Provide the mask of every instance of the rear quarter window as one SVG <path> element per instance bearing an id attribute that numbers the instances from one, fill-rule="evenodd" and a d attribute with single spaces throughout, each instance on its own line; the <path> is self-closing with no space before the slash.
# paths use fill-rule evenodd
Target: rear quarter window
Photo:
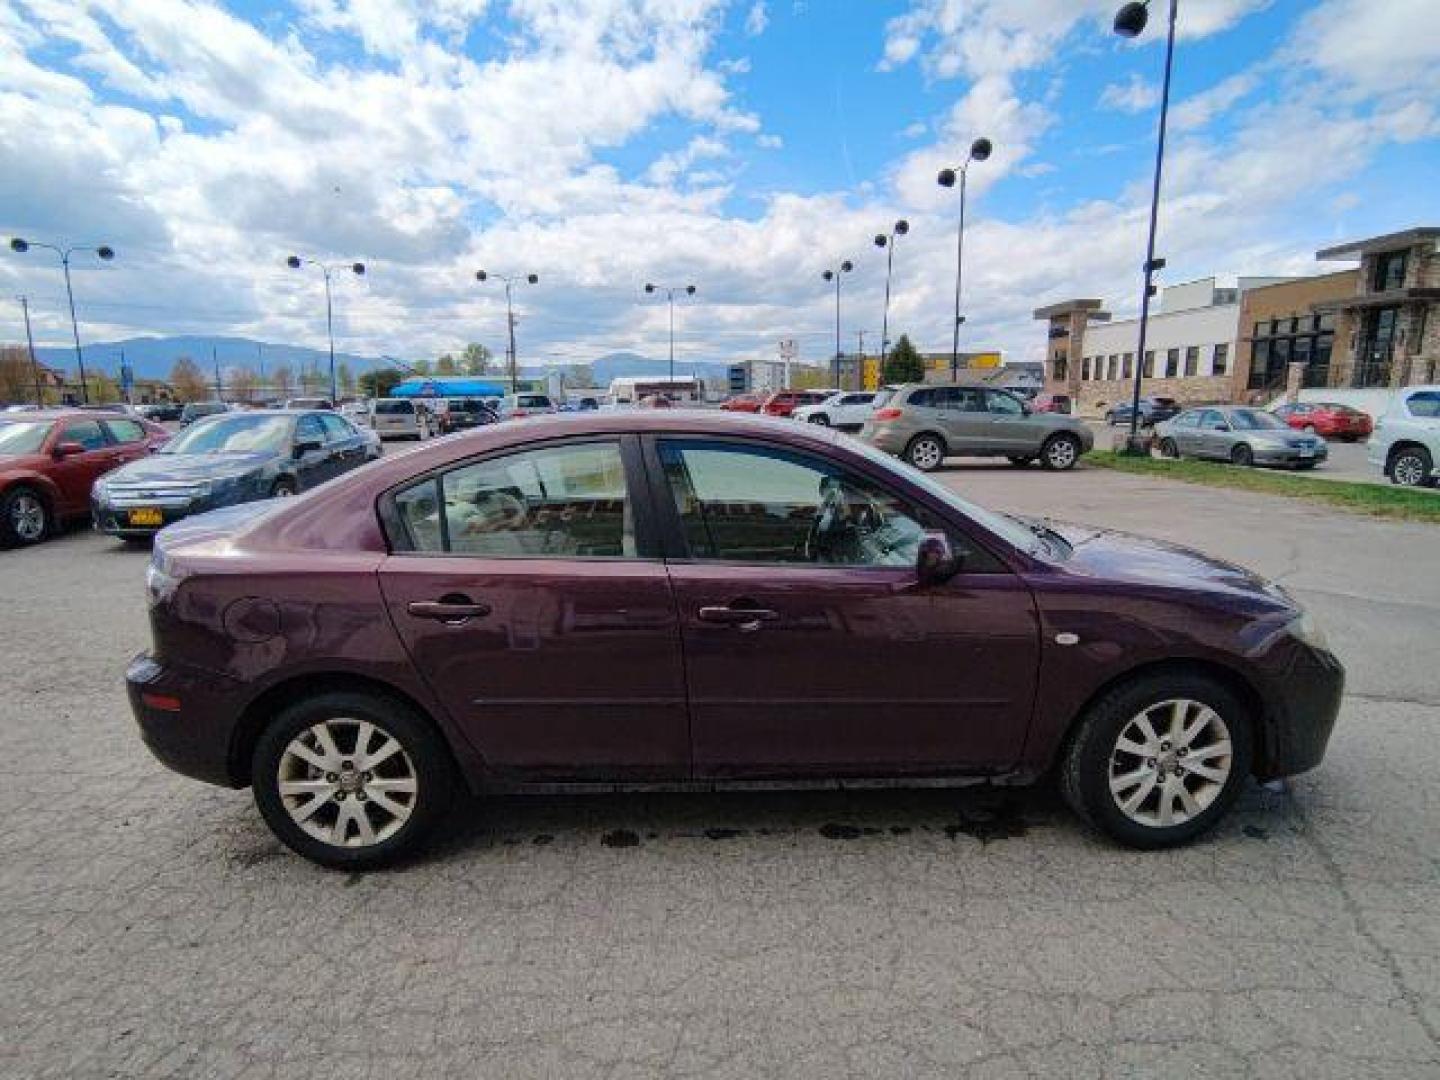
<path id="1" fill-rule="evenodd" d="M 1430 419 L 1440 418 L 1440 391 L 1422 391 L 1411 395 L 1407 403 L 1408 411 L 1412 417 Z"/>

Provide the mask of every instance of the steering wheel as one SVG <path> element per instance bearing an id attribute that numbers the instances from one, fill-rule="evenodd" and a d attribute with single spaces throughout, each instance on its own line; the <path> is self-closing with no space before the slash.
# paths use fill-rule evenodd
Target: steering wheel
<path id="1" fill-rule="evenodd" d="M 808 530 L 804 543 L 803 554 L 806 561 L 817 562 L 825 552 L 821 549 L 830 547 L 831 533 L 845 522 L 847 504 L 839 482 L 826 482 L 824 493 Z"/>

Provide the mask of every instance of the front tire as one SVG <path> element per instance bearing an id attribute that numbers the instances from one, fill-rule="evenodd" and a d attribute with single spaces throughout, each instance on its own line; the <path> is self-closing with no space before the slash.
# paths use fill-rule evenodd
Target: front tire
<path id="1" fill-rule="evenodd" d="M 400 701 L 381 695 L 351 692 L 328 692 L 296 702 L 280 712 L 259 737 L 252 758 L 252 783 L 256 804 L 275 836 L 301 856 L 333 869 L 359 870 L 380 867 L 417 852 L 449 808 L 455 785 L 455 769 L 449 749 L 429 722 Z"/>
<path id="2" fill-rule="evenodd" d="M 945 456 L 945 447 L 939 438 L 933 435 L 923 434 L 912 439 L 905 451 L 905 458 L 911 465 L 925 472 L 935 471 L 942 464 Z"/>
<path id="3" fill-rule="evenodd" d="M 1249 445 L 1244 443 L 1239 443 L 1233 447 L 1230 453 L 1230 462 L 1234 465 L 1242 467 L 1249 467 L 1254 465 L 1254 458 L 1253 451 Z"/>
<path id="4" fill-rule="evenodd" d="M 815 414 L 808 418 L 808 423 L 824 426 L 830 426 L 829 418 L 824 414 Z"/>
<path id="5" fill-rule="evenodd" d="M 1065 799 L 1081 818 L 1125 846 L 1143 849 L 1164 848 L 1184 843 L 1209 830 L 1226 813 L 1252 770 L 1253 721 L 1244 705 L 1221 683 L 1200 673 L 1157 673 L 1124 683 L 1103 695 L 1083 716 L 1063 753 L 1059 783 Z"/>
<path id="6" fill-rule="evenodd" d="M 287 477 L 282 477 L 274 482 L 271 491 L 271 497 L 276 498 L 292 497 L 298 493 L 298 486 L 295 480 Z"/>
<path id="7" fill-rule="evenodd" d="M 1040 458 L 1043 468 L 1052 471 L 1065 471 L 1073 467 L 1079 459 L 1082 449 L 1080 442 L 1075 436 L 1068 434 L 1059 434 L 1050 437 L 1042 447 Z"/>
<path id="8" fill-rule="evenodd" d="M 0 546 L 9 547 L 29 546 L 41 542 L 49 535 L 53 527 L 49 506 L 43 497 L 35 489 L 21 485 L 9 489 L 0 499 Z"/>
<path id="9" fill-rule="evenodd" d="M 1392 483 L 1401 486 L 1411 487 L 1430 486 L 1433 482 L 1430 477 L 1433 464 L 1430 454 L 1424 447 L 1415 446 L 1403 448 L 1392 456 L 1388 472 Z"/>
<path id="10" fill-rule="evenodd" d="M 1163 458 L 1178 460 L 1181 456 L 1176 443 L 1172 438 L 1165 438 L 1160 441 L 1159 448 L 1160 453 Z"/>

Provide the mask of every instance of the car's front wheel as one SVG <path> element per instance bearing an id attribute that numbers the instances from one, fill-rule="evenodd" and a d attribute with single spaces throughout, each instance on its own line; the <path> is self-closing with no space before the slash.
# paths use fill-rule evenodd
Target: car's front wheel
<path id="1" fill-rule="evenodd" d="M 256 804 L 275 835 L 292 850 L 320 864 L 340 869 L 369 869 L 416 852 L 447 810 L 455 784 L 453 763 L 448 748 L 430 723 L 399 701 L 384 696 L 350 692 L 327 692 L 296 702 L 280 712 L 260 736 L 252 756 L 252 782 Z"/>
<path id="2" fill-rule="evenodd" d="M 1247 467 L 1254 465 L 1254 456 L 1252 448 L 1247 443 L 1239 443 L 1234 446 L 1230 453 L 1230 460 L 1233 465 Z"/>
<path id="3" fill-rule="evenodd" d="M 1181 456 L 1175 439 L 1166 437 L 1161 440 L 1159 446 L 1159 450 L 1162 457 L 1170 459 L 1177 459 Z"/>
<path id="4" fill-rule="evenodd" d="M 1396 451 L 1390 461 L 1389 476 L 1393 483 L 1402 486 L 1425 486 L 1429 484 L 1433 464 L 1429 453 L 1424 447 L 1412 446 Z"/>
<path id="5" fill-rule="evenodd" d="M 1076 464 L 1082 452 L 1080 441 L 1075 436 L 1068 434 L 1058 434 L 1052 436 L 1046 441 L 1041 450 L 1041 461 L 1044 468 L 1054 471 L 1062 471 L 1070 469 Z"/>
<path id="6" fill-rule="evenodd" d="M 913 466 L 927 472 L 936 470 L 943 462 L 946 449 L 938 437 L 926 434 L 913 438 L 905 450 L 905 459 Z"/>
<path id="7" fill-rule="evenodd" d="M 47 504 L 41 495 L 33 489 L 22 485 L 10 488 L 0 499 L 0 545 L 7 547 L 32 545 L 43 540 L 50 531 L 52 524 Z"/>
<path id="8" fill-rule="evenodd" d="M 298 486 L 294 479 L 286 477 L 282 477 L 274 482 L 271 491 L 271 496 L 277 498 L 290 497 L 298 494 Z"/>
<path id="9" fill-rule="evenodd" d="M 808 417 L 808 423 L 824 426 L 830 426 L 830 419 L 824 414 L 815 414 Z"/>
<path id="10" fill-rule="evenodd" d="M 1060 786 L 1067 801 L 1081 817 L 1124 845 L 1139 848 L 1162 848 L 1185 842 L 1210 829 L 1234 801 L 1251 770 L 1253 730 L 1248 710 L 1224 684 L 1200 673 L 1159 673 L 1126 682 L 1103 695 L 1084 715 L 1065 749 L 1060 768 Z"/>

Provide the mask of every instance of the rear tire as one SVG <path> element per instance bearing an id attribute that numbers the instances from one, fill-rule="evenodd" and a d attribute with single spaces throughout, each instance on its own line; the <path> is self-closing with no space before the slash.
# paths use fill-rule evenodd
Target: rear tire
<path id="1" fill-rule="evenodd" d="M 271 497 L 278 498 L 295 496 L 298 492 L 298 487 L 294 479 L 283 477 L 276 480 L 272 486 L 271 493 Z"/>
<path id="2" fill-rule="evenodd" d="M 1173 439 L 1169 438 L 1165 438 L 1160 441 L 1159 448 L 1161 456 L 1165 458 L 1178 460 L 1181 456 L 1177 445 Z"/>
<path id="3" fill-rule="evenodd" d="M 1433 462 L 1428 450 L 1419 446 L 1408 446 L 1393 453 L 1387 471 L 1393 484 L 1409 487 L 1433 486 L 1434 482 L 1431 473 Z"/>
<path id="4" fill-rule="evenodd" d="M 924 472 L 931 472 L 939 468 L 945 458 L 945 446 L 937 436 L 925 434 L 914 437 L 907 446 L 904 455 L 907 462 Z"/>
<path id="5" fill-rule="evenodd" d="M 1052 471 L 1066 471 L 1074 466 L 1083 452 L 1079 439 L 1067 432 L 1049 437 L 1041 448 L 1040 458 L 1043 468 Z"/>
<path id="6" fill-rule="evenodd" d="M 1223 684 L 1201 673 L 1161 672 L 1124 682 L 1099 698 L 1079 721 L 1063 752 L 1059 772 L 1060 789 L 1067 802 L 1082 819 L 1125 846 L 1143 849 L 1163 848 L 1187 842 L 1213 827 L 1234 801 L 1252 770 L 1253 720 L 1242 702 Z M 1183 706 L 1176 724 L 1177 704 Z"/>
<path id="7" fill-rule="evenodd" d="M 328 692 L 296 702 L 281 711 L 261 734 L 252 756 L 252 784 L 256 804 L 275 836 L 301 856 L 333 869 L 358 870 L 380 867 L 417 852 L 447 811 L 455 788 L 455 766 L 447 744 L 429 722 L 404 703 L 382 695 L 352 692 Z"/>
<path id="8" fill-rule="evenodd" d="M 1233 447 L 1230 453 L 1230 461 L 1234 466 L 1247 467 L 1253 466 L 1254 462 L 1253 451 L 1249 445 L 1244 443 L 1240 443 Z"/>
<path id="9" fill-rule="evenodd" d="M 824 426 L 830 426 L 830 422 L 827 416 L 823 414 L 815 414 L 808 418 L 808 423 Z"/>
<path id="10" fill-rule="evenodd" d="M 54 525 L 48 504 L 43 496 L 33 488 L 18 484 L 0 496 L 0 546 L 7 547 L 29 546 L 41 542 L 52 532 Z"/>

